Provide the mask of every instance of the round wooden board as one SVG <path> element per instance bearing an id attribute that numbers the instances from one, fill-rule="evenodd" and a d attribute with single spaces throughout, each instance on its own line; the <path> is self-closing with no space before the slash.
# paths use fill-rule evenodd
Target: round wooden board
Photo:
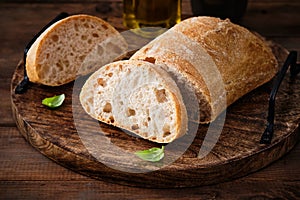
<path id="1" fill-rule="evenodd" d="M 98 179 L 131 186 L 165 188 L 198 186 L 222 182 L 246 175 L 262 168 L 281 157 L 293 147 L 299 139 L 300 109 L 299 99 L 300 95 L 300 75 L 291 83 L 287 75 L 281 86 L 276 100 L 275 135 L 270 145 L 263 145 L 258 142 L 265 128 L 269 94 L 272 87 L 272 81 L 258 88 L 240 99 L 227 109 L 225 123 L 218 141 L 210 153 L 203 158 L 199 159 L 198 154 L 208 126 L 200 125 L 197 134 L 192 143 L 184 153 L 174 162 L 162 168 L 148 172 L 138 172 L 132 173 L 112 168 L 96 159 L 87 149 L 78 133 L 78 128 L 74 121 L 74 108 L 81 110 L 78 100 L 78 96 L 73 93 L 81 89 L 72 83 L 59 87 L 49 87 L 31 83 L 27 92 L 23 94 L 14 94 L 15 86 L 23 79 L 23 63 L 19 62 L 12 79 L 11 86 L 12 109 L 18 127 L 21 133 L 32 146 L 49 158 L 62 165 L 79 173 Z M 95 125 L 95 121 L 86 114 L 81 114 L 81 131 L 86 129 L 92 138 L 100 135 L 125 151 L 131 152 L 156 146 L 155 144 L 125 133 L 120 129 L 101 123 L 97 123 L 97 128 L 89 128 L 90 123 Z M 41 104 L 43 98 L 57 95 L 63 93 L 67 96 L 62 106 L 56 109 L 49 109 Z M 287 55 L 287 51 L 274 43 L 272 46 L 281 66 Z M 112 162 L 116 159 L 116 164 L 129 166 L 134 163 L 127 159 L 121 160 L 108 153 L 102 157 Z M 166 157 L 172 153 L 166 148 Z M 145 163 L 151 168 L 153 164 Z M 99 149 L 103 148 L 99 144 Z"/>

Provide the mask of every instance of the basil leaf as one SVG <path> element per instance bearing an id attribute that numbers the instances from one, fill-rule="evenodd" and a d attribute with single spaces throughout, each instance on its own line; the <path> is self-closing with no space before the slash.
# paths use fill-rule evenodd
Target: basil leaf
<path id="1" fill-rule="evenodd" d="M 161 147 L 163 148 L 156 148 L 158 147 L 151 148 L 147 150 L 143 150 L 135 152 L 135 156 L 136 155 L 140 158 L 147 161 L 156 162 L 160 161 L 164 156 L 164 146 Z"/>
<path id="2" fill-rule="evenodd" d="M 63 94 L 60 95 L 51 97 L 43 99 L 42 102 L 42 104 L 47 106 L 51 108 L 56 108 L 62 105 L 63 102 L 65 98 L 65 95 Z"/>

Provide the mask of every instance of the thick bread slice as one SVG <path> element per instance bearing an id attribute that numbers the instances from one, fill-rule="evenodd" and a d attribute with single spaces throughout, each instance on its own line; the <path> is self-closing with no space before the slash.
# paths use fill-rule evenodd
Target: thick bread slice
<path id="1" fill-rule="evenodd" d="M 81 14 L 83 15 L 74 15 L 61 20 L 53 24 L 41 34 L 28 51 L 26 62 L 26 68 L 29 79 L 32 82 L 40 83 L 45 85 L 54 86 L 62 85 L 74 80 L 79 75 L 84 75 L 96 70 L 99 66 L 99 63 L 103 65 L 113 61 L 115 58 L 120 56 L 127 48 L 127 44 L 123 37 L 109 24 L 103 20 L 97 17 Z M 97 60 L 98 65 L 95 65 L 95 60 Z"/>
<path id="2" fill-rule="evenodd" d="M 147 60 L 156 64 L 165 64 L 166 70 L 171 73 L 176 80 L 178 85 L 182 85 L 183 91 L 194 92 L 198 99 L 200 110 L 200 122 L 204 123 L 208 123 L 212 121 L 228 106 L 247 93 L 270 80 L 277 73 L 277 61 L 270 48 L 262 39 L 241 26 L 232 23 L 228 20 L 223 20 L 212 17 L 194 17 L 183 21 L 154 40 L 135 53 L 130 59 L 133 60 Z M 186 109 L 193 110 L 191 107 Z"/>
<path id="3" fill-rule="evenodd" d="M 180 92 L 176 84 L 170 76 L 160 66 L 144 61 L 118 61 L 102 67 L 88 78 L 81 91 L 80 96 L 80 101 L 85 111 L 94 118 L 101 121 L 130 131 L 146 139 L 160 143 L 168 143 L 181 136 L 187 132 L 187 112 Z"/>

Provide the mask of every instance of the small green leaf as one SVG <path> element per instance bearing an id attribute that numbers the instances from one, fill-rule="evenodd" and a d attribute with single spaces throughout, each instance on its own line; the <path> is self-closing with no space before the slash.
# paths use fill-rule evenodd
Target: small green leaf
<path id="1" fill-rule="evenodd" d="M 143 150 L 135 152 L 136 155 L 140 158 L 147 161 L 156 162 L 160 161 L 164 156 L 164 146 L 161 147 L 163 148 L 160 148 L 154 147 L 147 150 Z"/>
<path id="2" fill-rule="evenodd" d="M 56 108 L 62 105 L 63 102 L 65 98 L 65 96 L 66 95 L 62 94 L 60 95 L 59 95 L 43 99 L 42 102 L 42 104 L 47 106 L 51 108 Z"/>

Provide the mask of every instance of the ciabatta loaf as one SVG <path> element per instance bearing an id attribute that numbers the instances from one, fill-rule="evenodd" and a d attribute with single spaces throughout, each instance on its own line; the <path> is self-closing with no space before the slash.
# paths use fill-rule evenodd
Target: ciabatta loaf
<path id="1" fill-rule="evenodd" d="M 160 65 L 173 76 L 181 89 L 186 102 L 189 102 L 189 94 L 195 93 L 197 97 L 199 105 L 200 119 L 200 123 L 208 123 L 214 120 L 228 106 L 247 93 L 270 80 L 277 73 L 277 62 L 270 48 L 265 41 L 248 30 L 227 20 L 223 20 L 212 17 L 195 17 L 184 20 L 142 48 L 133 55 L 129 60 L 144 60 Z M 188 111 L 193 112 L 193 107 L 189 108 L 189 104 L 186 103 Z"/>
<path id="2" fill-rule="evenodd" d="M 84 75 L 94 71 L 101 66 L 110 62 L 122 55 L 122 53 L 126 51 L 127 45 L 123 37 L 109 24 L 103 20 L 97 17 L 81 14 L 83 15 L 74 15 L 61 20 L 53 24 L 40 35 L 29 50 L 27 55 L 26 64 L 26 69 L 29 81 L 51 86 L 56 86 L 64 84 L 74 80 L 77 75 Z"/>
<path id="3" fill-rule="evenodd" d="M 80 101 L 84 109 L 89 115 L 98 120 L 124 129 L 132 132 L 146 139 L 160 143 L 168 143 L 181 136 L 187 132 L 187 112 L 180 92 L 176 84 L 169 74 L 163 70 L 161 66 L 143 61 L 118 61 L 104 66 L 90 76 L 82 88 L 80 95 Z"/>

